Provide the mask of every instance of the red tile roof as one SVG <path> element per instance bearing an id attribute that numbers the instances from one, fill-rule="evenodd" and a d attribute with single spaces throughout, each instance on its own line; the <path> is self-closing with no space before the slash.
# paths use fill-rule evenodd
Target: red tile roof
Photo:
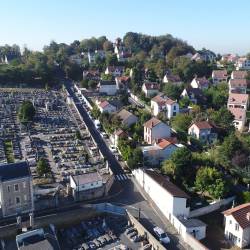
<path id="1" fill-rule="evenodd" d="M 223 79 L 227 77 L 227 71 L 225 70 L 213 70 L 212 75 L 213 77 L 219 79 Z"/>
<path id="2" fill-rule="evenodd" d="M 234 119 L 240 121 L 245 121 L 246 115 L 246 110 L 245 110 L 241 108 L 229 108 L 229 111 L 234 115 Z"/>
<path id="3" fill-rule="evenodd" d="M 154 82 L 151 83 L 149 82 L 145 83 L 144 84 L 145 88 L 148 90 L 158 90 L 159 88 L 159 84 Z"/>
<path id="4" fill-rule="evenodd" d="M 162 106 L 167 104 L 171 105 L 177 102 L 171 99 L 172 98 L 164 97 L 164 95 L 162 93 L 158 95 L 151 99 L 151 101 L 153 101 L 157 103 L 158 105 Z"/>
<path id="5" fill-rule="evenodd" d="M 230 82 L 229 82 L 231 86 L 232 87 L 237 88 L 242 87 L 247 88 L 247 80 L 245 79 L 230 79 Z"/>
<path id="6" fill-rule="evenodd" d="M 163 187 L 166 191 L 172 195 L 172 196 L 177 197 L 189 199 L 190 197 L 182 190 L 171 182 L 164 176 L 152 170 L 145 170 L 145 173 L 150 176 L 153 180 Z"/>
<path id="7" fill-rule="evenodd" d="M 163 122 L 161 122 L 161 121 L 154 117 L 152 118 L 148 121 L 145 123 L 144 122 L 144 127 L 150 128 L 150 129 Z"/>
<path id="8" fill-rule="evenodd" d="M 232 215 L 234 218 L 239 224 L 243 229 L 249 227 L 250 225 L 250 203 L 246 203 L 233 208 L 227 210 L 222 213 L 226 216 Z"/>
<path id="9" fill-rule="evenodd" d="M 196 122 L 192 125 L 196 125 L 199 129 L 209 129 L 213 128 L 210 124 L 210 123 L 206 121 L 202 121 L 200 122 Z"/>
<path id="10" fill-rule="evenodd" d="M 169 146 L 174 144 L 171 143 L 173 142 L 168 141 L 170 140 L 164 139 L 159 139 L 157 144 L 160 148 L 164 149 Z"/>
<path id="11" fill-rule="evenodd" d="M 248 100 L 249 96 L 248 98 L 248 94 L 241 94 L 235 93 L 231 93 L 229 94 L 228 103 L 231 104 L 246 104 Z"/>
<path id="12" fill-rule="evenodd" d="M 245 71 L 233 71 L 231 75 L 233 79 L 245 79 L 247 76 L 247 72 Z"/>
<path id="13" fill-rule="evenodd" d="M 102 108 L 104 108 L 109 105 L 109 102 L 105 100 L 106 101 L 103 101 L 98 105 Z"/>

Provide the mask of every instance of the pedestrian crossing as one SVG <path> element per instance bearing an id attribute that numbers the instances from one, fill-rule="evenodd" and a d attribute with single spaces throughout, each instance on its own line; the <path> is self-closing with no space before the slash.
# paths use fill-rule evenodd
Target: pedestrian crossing
<path id="1" fill-rule="evenodd" d="M 115 179 L 119 181 L 125 181 L 129 179 L 129 178 L 130 177 L 125 174 L 118 174 L 120 175 L 115 175 Z"/>

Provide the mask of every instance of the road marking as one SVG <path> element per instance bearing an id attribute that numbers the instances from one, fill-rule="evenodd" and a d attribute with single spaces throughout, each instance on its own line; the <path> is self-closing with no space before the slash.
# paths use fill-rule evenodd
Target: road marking
<path id="1" fill-rule="evenodd" d="M 120 182 L 120 178 L 119 175 L 116 175 L 116 177 Z"/>
<path id="2" fill-rule="evenodd" d="M 124 180 L 123 177 L 122 173 L 120 176 L 120 177 L 122 181 Z"/>
<path id="3" fill-rule="evenodd" d="M 123 176 L 126 181 L 128 178 L 124 173 Z"/>

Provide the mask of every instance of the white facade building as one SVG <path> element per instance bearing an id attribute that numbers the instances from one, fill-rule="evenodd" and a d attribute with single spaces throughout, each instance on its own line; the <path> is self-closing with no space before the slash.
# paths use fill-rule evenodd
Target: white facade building
<path id="1" fill-rule="evenodd" d="M 184 216 L 188 217 L 190 209 L 187 204 L 187 200 L 190 198 L 187 194 L 172 183 L 165 177 L 159 174 L 152 170 L 144 170 L 140 168 L 132 171 L 134 176 L 137 181 L 158 207 L 167 219 L 171 220 L 171 215 L 180 216 Z"/>
<path id="2" fill-rule="evenodd" d="M 74 194 L 76 192 L 86 191 L 88 190 L 97 188 L 102 187 L 103 183 L 102 178 L 98 172 L 94 172 L 92 173 L 88 173 L 80 175 L 71 175 L 70 178 L 70 186 L 72 189 Z"/>
<path id="3" fill-rule="evenodd" d="M 232 242 L 235 245 L 241 248 L 248 246 L 250 243 L 250 203 L 246 203 L 233 208 L 227 210 L 223 212 L 225 221 L 225 228 L 224 233 L 226 238 Z"/>
<path id="4" fill-rule="evenodd" d="M 155 117 L 156 116 L 161 112 L 164 112 L 166 115 L 168 119 L 170 119 L 175 116 L 179 113 L 179 104 L 175 101 L 167 97 L 162 94 L 160 94 L 151 99 L 151 107 L 152 113 Z"/>
<path id="5" fill-rule="evenodd" d="M 157 119 L 157 118 L 154 117 L 152 118 L 144 124 L 144 141 L 150 144 L 154 143 L 157 139 L 167 138 L 171 136 L 171 132 L 170 127 L 166 124 Z"/>

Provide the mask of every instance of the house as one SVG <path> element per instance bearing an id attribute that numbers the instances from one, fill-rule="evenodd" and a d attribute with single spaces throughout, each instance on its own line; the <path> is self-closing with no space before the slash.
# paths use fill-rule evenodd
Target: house
<path id="1" fill-rule="evenodd" d="M 104 59 L 106 55 L 105 52 L 106 51 L 100 50 L 94 50 L 96 51 L 92 52 L 89 51 L 87 55 L 89 64 L 95 63 L 97 57 L 102 58 L 100 59 Z"/>
<path id="2" fill-rule="evenodd" d="M 213 143 L 217 138 L 217 133 L 214 132 L 214 128 L 209 122 L 205 121 L 200 121 L 202 122 L 196 122 L 191 125 L 188 130 L 188 134 L 203 142 Z"/>
<path id="3" fill-rule="evenodd" d="M 116 77 L 115 79 L 117 87 L 117 89 L 123 90 L 127 90 L 129 87 L 130 77 L 126 76 L 119 76 L 121 77 Z"/>
<path id="4" fill-rule="evenodd" d="M 106 94 L 107 95 L 115 95 L 117 92 L 117 88 L 116 83 L 115 81 L 101 80 L 98 85 L 99 89 L 99 92 L 102 93 Z"/>
<path id="5" fill-rule="evenodd" d="M 233 93 L 246 94 L 247 90 L 247 80 L 245 79 L 230 79 L 228 85 L 229 83 L 229 93 Z"/>
<path id="6" fill-rule="evenodd" d="M 209 86 L 209 81 L 204 77 L 201 78 L 195 77 L 192 81 L 190 85 L 191 85 L 192 88 L 198 88 L 204 90 L 202 89 L 207 89 Z"/>
<path id="7" fill-rule="evenodd" d="M 247 110 L 249 104 L 248 99 L 248 94 L 242 94 L 234 93 L 230 93 L 229 96 L 227 106 L 229 108 L 241 108 Z"/>
<path id="8" fill-rule="evenodd" d="M 134 124 L 138 121 L 138 119 L 135 115 L 128 111 L 124 109 L 122 109 L 117 115 L 121 120 L 122 125 L 129 127 Z"/>
<path id="9" fill-rule="evenodd" d="M 227 210 L 223 212 L 224 218 L 225 229 L 224 232 L 225 237 L 232 242 L 232 243 L 240 248 L 244 248 L 250 244 L 250 203 L 246 203 L 232 208 Z"/>
<path id="10" fill-rule="evenodd" d="M 231 79 L 246 79 L 247 75 L 247 71 L 239 70 L 237 71 L 232 71 L 231 75 Z"/>
<path id="11" fill-rule="evenodd" d="M 234 118 L 233 125 L 234 123 L 235 128 L 239 130 L 240 131 L 242 131 L 243 130 L 246 123 L 246 110 L 241 108 L 228 108 L 229 111 L 233 114 Z"/>
<path id="12" fill-rule="evenodd" d="M 225 70 L 213 70 L 212 73 L 212 80 L 214 84 L 217 84 L 222 82 L 226 82 L 227 80 L 227 71 Z"/>
<path id="13" fill-rule="evenodd" d="M 88 191 L 94 192 L 94 190 L 102 187 L 103 185 L 103 180 L 101 176 L 98 172 L 89 172 L 91 173 L 87 173 L 79 175 L 70 175 L 70 186 L 72 190 L 72 194 L 75 200 L 81 199 L 83 198 L 85 193 Z"/>
<path id="14" fill-rule="evenodd" d="M 118 143 L 119 139 L 124 138 L 128 138 L 128 134 L 124 131 L 121 129 L 116 130 L 113 134 L 112 133 L 111 140 L 112 144 L 116 147 L 118 147 Z"/>
<path id="15" fill-rule="evenodd" d="M 150 144 L 154 143 L 156 140 L 164 138 L 167 138 L 171 136 L 171 131 L 169 126 L 161 121 L 154 117 L 153 117 L 144 124 L 144 141 Z"/>
<path id="16" fill-rule="evenodd" d="M 163 93 L 159 94 L 153 98 L 151 100 L 151 107 L 152 113 L 155 117 L 156 116 L 161 112 L 163 112 L 165 113 L 167 118 L 169 119 L 175 116 L 179 113 L 179 104 L 175 101 L 162 94 Z"/>
<path id="17" fill-rule="evenodd" d="M 74 63 L 78 65 L 81 65 L 83 59 L 81 54 L 74 54 L 70 56 L 69 59 L 72 63 Z"/>
<path id="18" fill-rule="evenodd" d="M 158 94 L 159 90 L 159 86 L 160 87 L 158 83 L 154 82 L 150 83 L 152 82 L 147 82 L 143 83 L 142 87 L 142 91 L 145 95 L 147 97 L 151 97 L 157 94 Z"/>
<path id="19" fill-rule="evenodd" d="M 190 101 L 191 102 L 195 104 L 202 104 L 202 105 L 206 104 L 207 99 L 206 98 L 201 89 L 197 88 L 188 87 L 186 88 L 185 88 L 181 94 L 181 98 L 188 98 Z"/>
<path id="20" fill-rule="evenodd" d="M 111 104 L 107 101 L 105 100 L 101 101 L 97 100 L 96 103 L 97 106 L 101 113 L 108 112 L 106 113 L 111 113 L 116 112 L 116 107 Z"/>
<path id="21" fill-rule="evenodd" d="M 165 160 L 169 159 L 173 152 L 175 152 L 178 147 L 175 144 L 171 139 L 165 138 L 167 139 L 159 139 L 155 141 L 154 145 L 146 146 L 141 147 L 144 159 L 144 163 L 148 163 L 151 165 L 160 165 L 161 162 Z"/>
<path id="22" fill-rule="evenodd" d="M 239 56 L 235 54 L 225 54 L 227 55 L 222 55 L 221 61 L 223 61 L 231 63 L 236 63 L 237 59 L 238 61 Z"/>
<path id="23" fill-rule="evenodd" d="M 191 198 L 187 194 L 171 182 L 169 181 L 167 177 L 160 174 L 152 170 L 148 169 L 145 170 L 140 168 L 132 171 L 133 174 L 136 180 L 143 189 L 147 194 L 153 201 L 168 220 L 171 220 L 171 215 L 180 216 L 184 216 L 188 217 L 190 209 L 188 205 L 188 200 Z"/>
<path id="24" fill-rule="evenodd" d="M 124 62 L 128 60 L 128 58 L 132 57 L 131 56 L 131 53 L 130 52 L 123 49 L 121 50 L 117 53 L 117 58 L 119 62 Z"/>
<path id="25" fill-rule="evenodd" d="M 202 61 L 209 62 L 209 61 L 211 62 L 215 60 L 216 58 L 215 52 L 214 54 L 212 51 L 204 49 L 203 49 L 199 51 L 192 56 L 191 60 L 196 61 Z"/>
<path id="26" fill-rule="evenodd" d="M 100 72 L 97 70 L 84 70 L 83 73 L 83 79 L 98 81 L 100 80 Z"/>
<path id="27" fill-rule="evenodd" d="M 145 169 L 139 168 L 132 171 L 134 177 L 137 182 L 141 187 L 152 202 L 157 206 L 159 210 L 169 221 L 172 225 L 176 228 L 177 232 L 185 238 L 189 234 L 198 240 L 200 240 L 206 237 L 206 225 L 201 221 L 197 219 L 188 219 L 190 209 L 189 204 L 190 197 L 182 190 L 171 182 L 169 180 L 167 176 L 162 175 L 151 169 Z"/>
<path id="28" fill-rule="evenodd" d="M 105 71 L 105 74 L 111 74 L 115 77 L 120 76 L 124 73 L 125 68 L 122 66 L 108 66 Z"/>
<path id="29" fill-rule="evenodd" d="M 19 214 L 25 214 L 34 211 L 33 189 L 32 182 L 32 177 L 29 166 L 27 162 L 18 162 L 20 163 L 5 164 L 0 166 L 0 203 L 3 217 L 12 216 Z"/>
<path id="30" fill-rule="evenodd" d="M 47 229 L 40 228 L 22 233 L 16 236 L 16 241 L 17 249 L 20 250 L 29 250 L 33 249 L 40 250 L 59 250 L 61 249 L 58 242 L 54 227 L 51 227 L 54 225 L 49 225 L 51 226 Z"/>
<path id="31" fill-rule="evenodd" d="M 250 59 L 249 59 L 245 57 L 242 57 L 238 59 L 235 65 L 236 66 L 236 70 L 250 70 Z"/>
<path id="32" fill-rule="evenodd" d="M 182 82 L 179 76 L 178 75 L 174 75 L 167 73 L 166 73 L 163 78 L 163 83 L 171 83 L 175 85 L 179 86 L 183 83 Z"/>

